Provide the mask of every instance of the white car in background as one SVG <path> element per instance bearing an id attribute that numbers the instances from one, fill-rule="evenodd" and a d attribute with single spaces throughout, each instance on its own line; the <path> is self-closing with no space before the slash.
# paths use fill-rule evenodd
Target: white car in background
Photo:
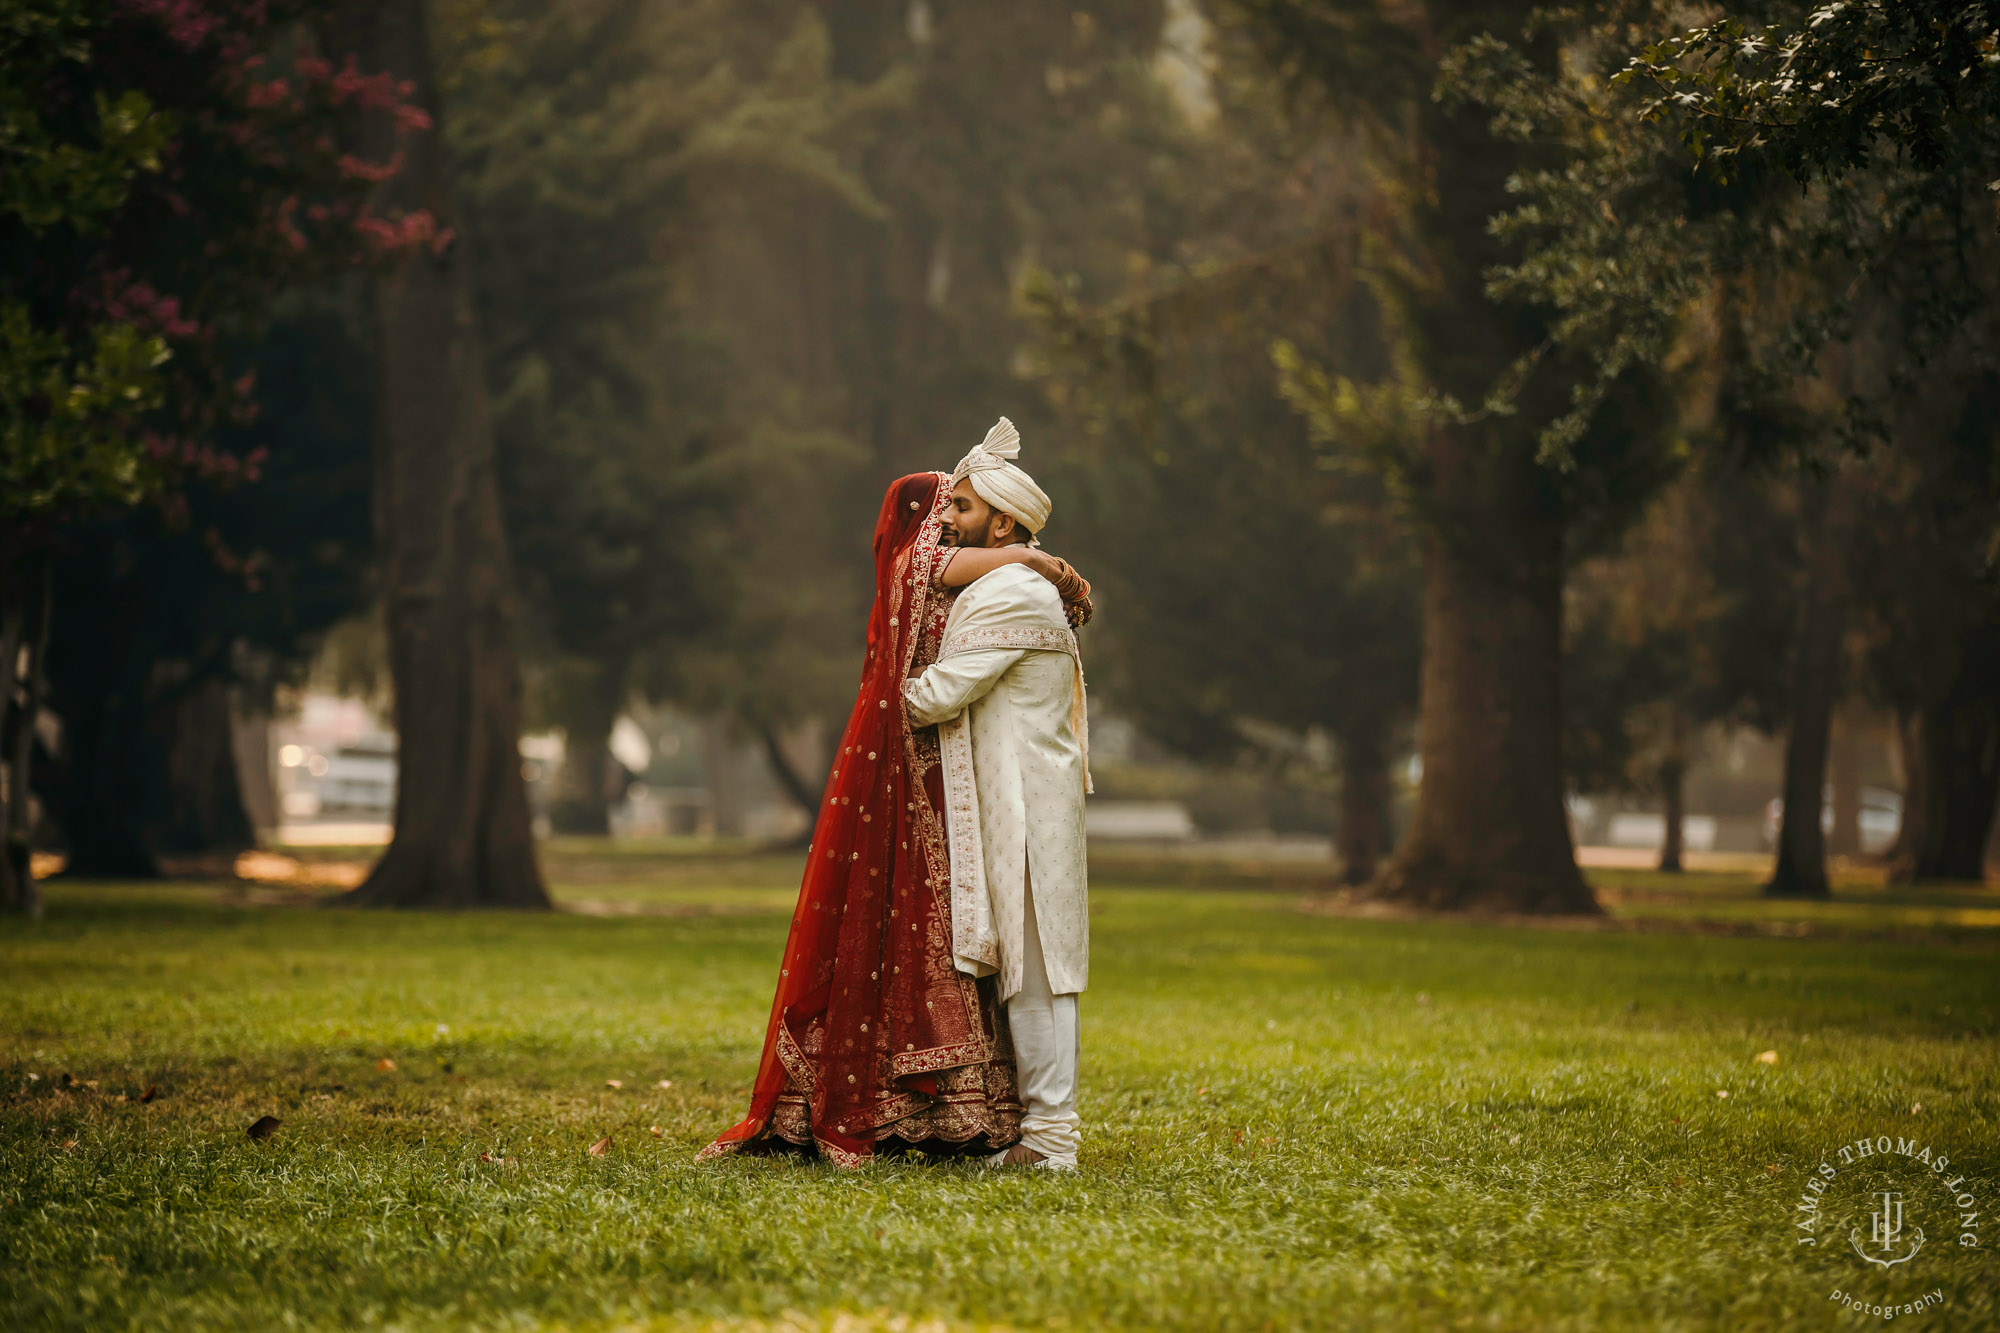
<path id="1" fill-rule="evenodd" d="M 1899 793 L 1885 789 L 1863 786 L 1860 790 L 1859 826 L 1861 851 L 1865 855 L 1880 855 L 1893 845 L 1900 830 L 1903 801 Z M 1763 825 L 1763 840 L 1767 849 L 1776 849 L 1784 808 L 1782 797 L 1768 802 Z M 1821 824 L 1823 834 L 1831 836 L 1834 820 L 1831 787 L 1823 789 Z"/>

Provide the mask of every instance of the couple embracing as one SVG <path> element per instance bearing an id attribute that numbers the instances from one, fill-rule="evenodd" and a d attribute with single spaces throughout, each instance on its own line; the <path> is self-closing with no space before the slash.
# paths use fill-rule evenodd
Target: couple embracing
<path id="1" fill-rule="evenodd" d="M 1004 417 L 951 473 L 913 473 L 890 486 L 874 529 L 876 587 L 861 688 L 832 765 L 783 959 L 748 1116 L 703 1151 L 704 1158 L 738 1150 L 815 1152 L 853 1168 L 881 1150 L 980 1155 L 989 1164 L 1073 1170 L 1080 1136 L 1078 995 L 1087 983 L 1088 927 L 1083 799 L 1089 785 L 1082 668 L 1074 630 L 1090 617 L 1089 585 L 1034 543 L 1052 508 L 1049 498 L 1017 465 L 1019 435 Z"/>

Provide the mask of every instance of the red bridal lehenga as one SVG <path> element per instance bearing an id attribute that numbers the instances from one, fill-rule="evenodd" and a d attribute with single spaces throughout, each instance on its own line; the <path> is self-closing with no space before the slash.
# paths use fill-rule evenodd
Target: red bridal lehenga
<path id="1" fill-rule="evenodd" d="M 862 686 L 830 775 L 783 960 L 748 1115 L 700 1153 L 701 1160 L 735 1151 L 816 1150 L 843 1167 L 861 1166 L 881 1145 L 905 1145 L 943 1152 L 991 1152 L 1018 1141 L 1021 1114 L 1011 1042 L 990 978 L 976 981 L 955 969 L 950 956 L 949 872 L 937 730 L 911 728 L 902 706 L 902 682 L 935 660 L 954 593 L 935 581 L 945 551 L 938 544 L 950 486 L 944 474 L 921 473 L 901 478 L 887 492 L 874 534 L 876 585 Z"/>

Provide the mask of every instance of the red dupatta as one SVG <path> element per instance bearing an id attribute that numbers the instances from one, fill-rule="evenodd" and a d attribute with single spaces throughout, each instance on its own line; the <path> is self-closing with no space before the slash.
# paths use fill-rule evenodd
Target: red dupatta
<path id="1" fill-rule="evenodd" d="M 1017 1139 L 1020 1111 L 1004 1017 L 990 990 L 952 967 L 949 870 L 935 729 L 913 730 L 902 707 L 902 682 L 935 658 L 952 598 L 935 580 L 944 552 L 938 544 L 950 480 L 937 472 L 902 477 L 888 489 L 874 532 L 876 587 L 861 688 L 830 773 L 785 951 L 748 1115 L 702 1152 L 703 1159 L 773 1139 L 812 1145 L 841 1166 L 860 1166 L 882 1138 L 1000 1148 Z"/>

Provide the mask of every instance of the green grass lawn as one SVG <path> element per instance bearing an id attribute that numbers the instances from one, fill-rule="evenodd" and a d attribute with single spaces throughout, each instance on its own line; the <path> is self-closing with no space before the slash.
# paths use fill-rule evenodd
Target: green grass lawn
<path id="1" fill-rule="evenodd" d="M 536 918 L 357 914 L 278 904 L 217 885 L 51 887 L 47 920 L 0 933 L 0 1323 L 10 1328 L 707 1328 L 1873 1327 L 1827 1298 L 1837 1288 L 1880 1301 L 1943 1292 L 1931 1328 L 2000 1327 L 1993 1248 L 2000 1247 L 2000 895 L 1964 889 L 1911 898 L 1857 884 L 1829 907 L 1768 906 L 1745 878 L 1597 875 L 1616 916 L 1664 928 L 1590 931 L 1352 918 L 1293 888 L 1145 888 L 1131 866 L 1095 892 L 1093 987 L 1085 999 L 1085 1169 L 1067 1179 L 902 1158 L 854 1174 L 772 1158 L 694 1165 L 694 1151 L 742 1112 L 792 894 L 790 858 L 596 854 L 568 845 L 549 858 L 567 913 Z M 1795 1244 L 1794 1207 L 1812 1170 L 1840 1144 L 1880 1134 L 1908 1136 L 1950 1156 L 1979 1201 L 1979 1248 L 1964 1249 L 1931 1181 L 1910 1174 L 1909 1221 L 1928 1232 L 1919 1257 L 1887 1273 L 1858 1261 L 1846 1243 L 1864 1164 L 1843 1168 L 1818 1249 Z M 261 1144 L 244 1131 L 265 1114 L 284 1123 Z"/>

